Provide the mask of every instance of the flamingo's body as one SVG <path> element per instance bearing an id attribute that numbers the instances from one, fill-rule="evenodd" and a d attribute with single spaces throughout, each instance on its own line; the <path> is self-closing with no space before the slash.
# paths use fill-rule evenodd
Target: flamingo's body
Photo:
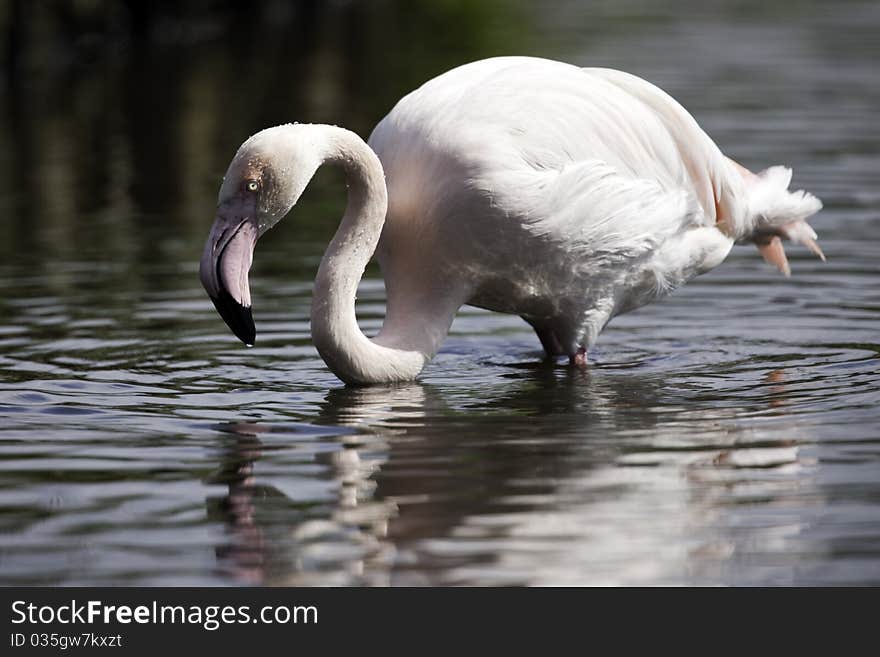
<path id="1" fill-rule="evenodd" d="M 607 69 L 585 69 L 541 59 L 513 57 L 479 61 L 441 75 L 402 99 L 374 130 L 369 143 L 384 168 L 387 186 L 387 218 L 383 226 L 385 197 L 372 153 L 350 133 L 326 126 L 283 126 L 263 131 L 242 145 L 221 191 L 221 210 L 256 171 L 286 188 L 272 193 L 284 200 L 266 208 L 252 241 L 287 212 L 321 161 L 339 161 L 354 181 L 349 209 L 319 271 L 313 308 L 313 333 L 320 352 L 341 379 L 359 383 L 413 378 L 438 349 L 458 308 L 466 303 L 521 316 L 534 327 L 548 355 L 565 355 L 578 364 L 611 317 L 652 301 L 723 262 L 735 241 L 755 242 L 767 259 L 789 273 L 779 237 L 803 242 L 820 255 L 813 230 L 803 221 L 822 206 L 816 198 L 803 192 L 787 192 L 790 170 L 776 166 L 756 176 L 727 158 L 680 105 L 661 90 L 636 77 Z M 353 292 L 374 247 L 386 282 L 388 311 L 381 333 L 368 341 L 353 323 Z M 230 289 L 245 280 L 250 257 L 237 257 L 233 275 L 223 275 L 215 234 L 207 282 L 220 280 L 237 303 L 249 308 L 249 293 Z"/>

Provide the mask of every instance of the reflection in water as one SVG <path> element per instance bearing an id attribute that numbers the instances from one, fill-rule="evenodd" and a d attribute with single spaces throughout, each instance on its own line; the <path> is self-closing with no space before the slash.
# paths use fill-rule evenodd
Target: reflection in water
<path id="1" fill-rule="evenodd" d="M 768 395 L 770 398 L 769 404 L 773 407 L 784 407 L 786 404 L 785 396 L 786 390 L 784 383 L 786 378 L 784 369 L 775 369 L 767 373 L 764 378 L 765 384 L 770 384 L 768 390 Z"/>
<path id="2" fill-rule="evenodd" d="M 377 466 L 377 458 L 370 453 L 377 448 L 375 441 L 365 441 L 355 434 L 347 435 L 338 449 L 320 452 L 316 460 L 327 469 L 325 477 L 334 484 L 337 498 L 319 506 L 311 500 L 300 500 L 274 487 L 258 484 L 255 474 L 265 445 L 258 439 L 272 430 L 268 426 L 245 422 L 225 424 L 222 429 L 235 437 L 224 449 L 224 462 L 210 482 L 228 485 L 228 493 L 220 499 L 209 498 L 209 515 L 223 520 L 227 529 L 224 542 L 216 549 L 218 564 L 222 573 L 241 583 L 295 586 L 360 583 L 374 585 L 386 584 L 391 547 L 385 543 L 388 520 L 396 510 L 394 504 L 374 501 L 372 497 L 374 486 L 369 478 Z"/>
<path id="3" fill-rule="evenodd" d="M 335 492 L 318 520 L 305 503 L 270 486 L 257 484 L 260 459 L 273 426 L 247 422 L 223 425 L 233 439 L 226 445 L 223 465 L 211 481 L 228 485 L 228 495 L 210 502 L 229 530 L 217 552 L 220 568 L 238 581 L 256 584 L 367 583 L 371 584 L 564 583 L 627 584 L 721 581 L 741 579 L 739 559 L 765 549 L 784 552 L 799 541 L 800 523 L 772 524 L 766 529 L 731 522 L 739 505 L 762 506 L 771 518 L 794 498 L 818 506 L 821 495 L 810 477 L 816 461 L 801 454 L 801 446 L 812 442 L 808 432 L 739 426 L 735 410 L 669 402 L 658 380 L 538 367 L 519 375 L 474 410 L 472 402 L 431 385 L 332 389 L 321 404 L 318 425 L 354 427 L 358 432 L 332 439 L 316 458 Z M 513 410 L 523 421 L 483 433 L 473 428 L 491 417 L 494 408 Z M 773 384 L 765 402 L 775 417 L 786 393 L 780 369 L 765 375 Z M 792 563 L 782 560 L 766 573 L 776 582 L 790 583 Z M 748 528 L 748 545 L 740 534 Z"/>
<path id="4" fill-rule="evenodd" d="M 263 531 L 256 522 L 256 500 L 278 491 L 268 491 L 256 485 L 253 470 L 255 461 L 261 457 L 260 444 L 257 435 L 267 430 L 259 425 L 251 423 L 230 424 L 223 429 L 235 435 L 235 441 L 228 446 L 221 469 L 209 479 L 210 483 L 228 484 L 228 494 L 220 500 L 209 500 L 209 517 L 218 516 L 224 520 L 229 533 L 228 541 L 217 548 L 217 558 L 222 571 L 228 573 L 237 581 L 252 584 L 262 584 L 265 580 L 266 544 L 264 540 Z"/>

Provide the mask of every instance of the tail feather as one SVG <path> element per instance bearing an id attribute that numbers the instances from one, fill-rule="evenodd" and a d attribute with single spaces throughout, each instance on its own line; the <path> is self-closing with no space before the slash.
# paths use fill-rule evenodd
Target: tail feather
<path id="1" fill-rule="evenodd" d="M 746 186 L 748 214 L 751 220 L 749 230 L 738 241 L 755 243 L 765 260 L 774 265 L 786 276 L 790 276 L 790 269 L 782 242 L 783 238 L 803 245 L 825 262 L 825 256 L 816 242 L 818 236 L 806 220 L 822 208 L 822 203 L 818 198 L 802 190 L 788 191 L 792 170 L 782 166 L 773 166 L 756 175 L 737 165 Z"/>
<path id="2" fill-rule="evenodd" d="M 793 222 L 802 221 L 819 211 L 822 207 L 821 201 L 811 194 L 802 190 L 791 192 L 787 190 L 792 176 L 791 169 L 781 166 L 773 166 L 760 173 L 753 179 L 749 192 L 748 211 L 757 219 L 757 230 L 771 231 Z"/>

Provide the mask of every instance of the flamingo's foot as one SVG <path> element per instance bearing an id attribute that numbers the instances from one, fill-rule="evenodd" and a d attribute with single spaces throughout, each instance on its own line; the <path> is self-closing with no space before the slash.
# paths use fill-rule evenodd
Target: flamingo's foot
<path id="1" fill-rule="evenodd" d="M 587 367 L 587 351 L 585 347 L 580 347 L 575 354 L 569 356 L 570 365 L 580 367 Z"/>

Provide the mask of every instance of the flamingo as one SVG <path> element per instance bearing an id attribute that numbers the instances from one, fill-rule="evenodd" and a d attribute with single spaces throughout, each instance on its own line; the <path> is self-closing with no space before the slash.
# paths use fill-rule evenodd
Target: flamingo
<path id="1" fill-rule="evenodd" d="M 321 261 L 313 287 L 311 328 L 314 346 L 336 377 L 351 385 L 413 380 L 436 354 L 459 308 L 465 304 L 520 316 L 533 327 L 549 359 L 567 356 L 572 366 L 586 366 L 586 353 L 611 318 L 663 297 L 692 278 L 721 264 L 735 243 L 751 243 L 786 276 L 791 273 L 781 239 L 803 244 L 825 260 L 807 219 L 822 207 L 818 198 L 803 191 L 788 191 L 792 170 L 777 165 L 755 174 L 727 157 L 681 105 L 659 88 L 632 74 L 604 68 L 584 68 L 540 58 L 500 57 L 469 63 L 444 73 L 405 96 L 375 128 L 367 143 L 341 127 L 316 124 L 289 124 L 267 128 L 247 139 L 237 151 L 221 184 L 215 220 L 200 261 L 200 278 L 215 306 L 234 334 L 249 346 L 256 340 L 248 278 L 256 240 L 289 213 L 317 169 L 325 163 L 343 167 L 349 194 L 343 218 Z M 374 253 L 382 269 L 387 293 L 386 317 L 378 334 L 369 339 L 358 326 L 354 307 L 358 282 Z"/>

